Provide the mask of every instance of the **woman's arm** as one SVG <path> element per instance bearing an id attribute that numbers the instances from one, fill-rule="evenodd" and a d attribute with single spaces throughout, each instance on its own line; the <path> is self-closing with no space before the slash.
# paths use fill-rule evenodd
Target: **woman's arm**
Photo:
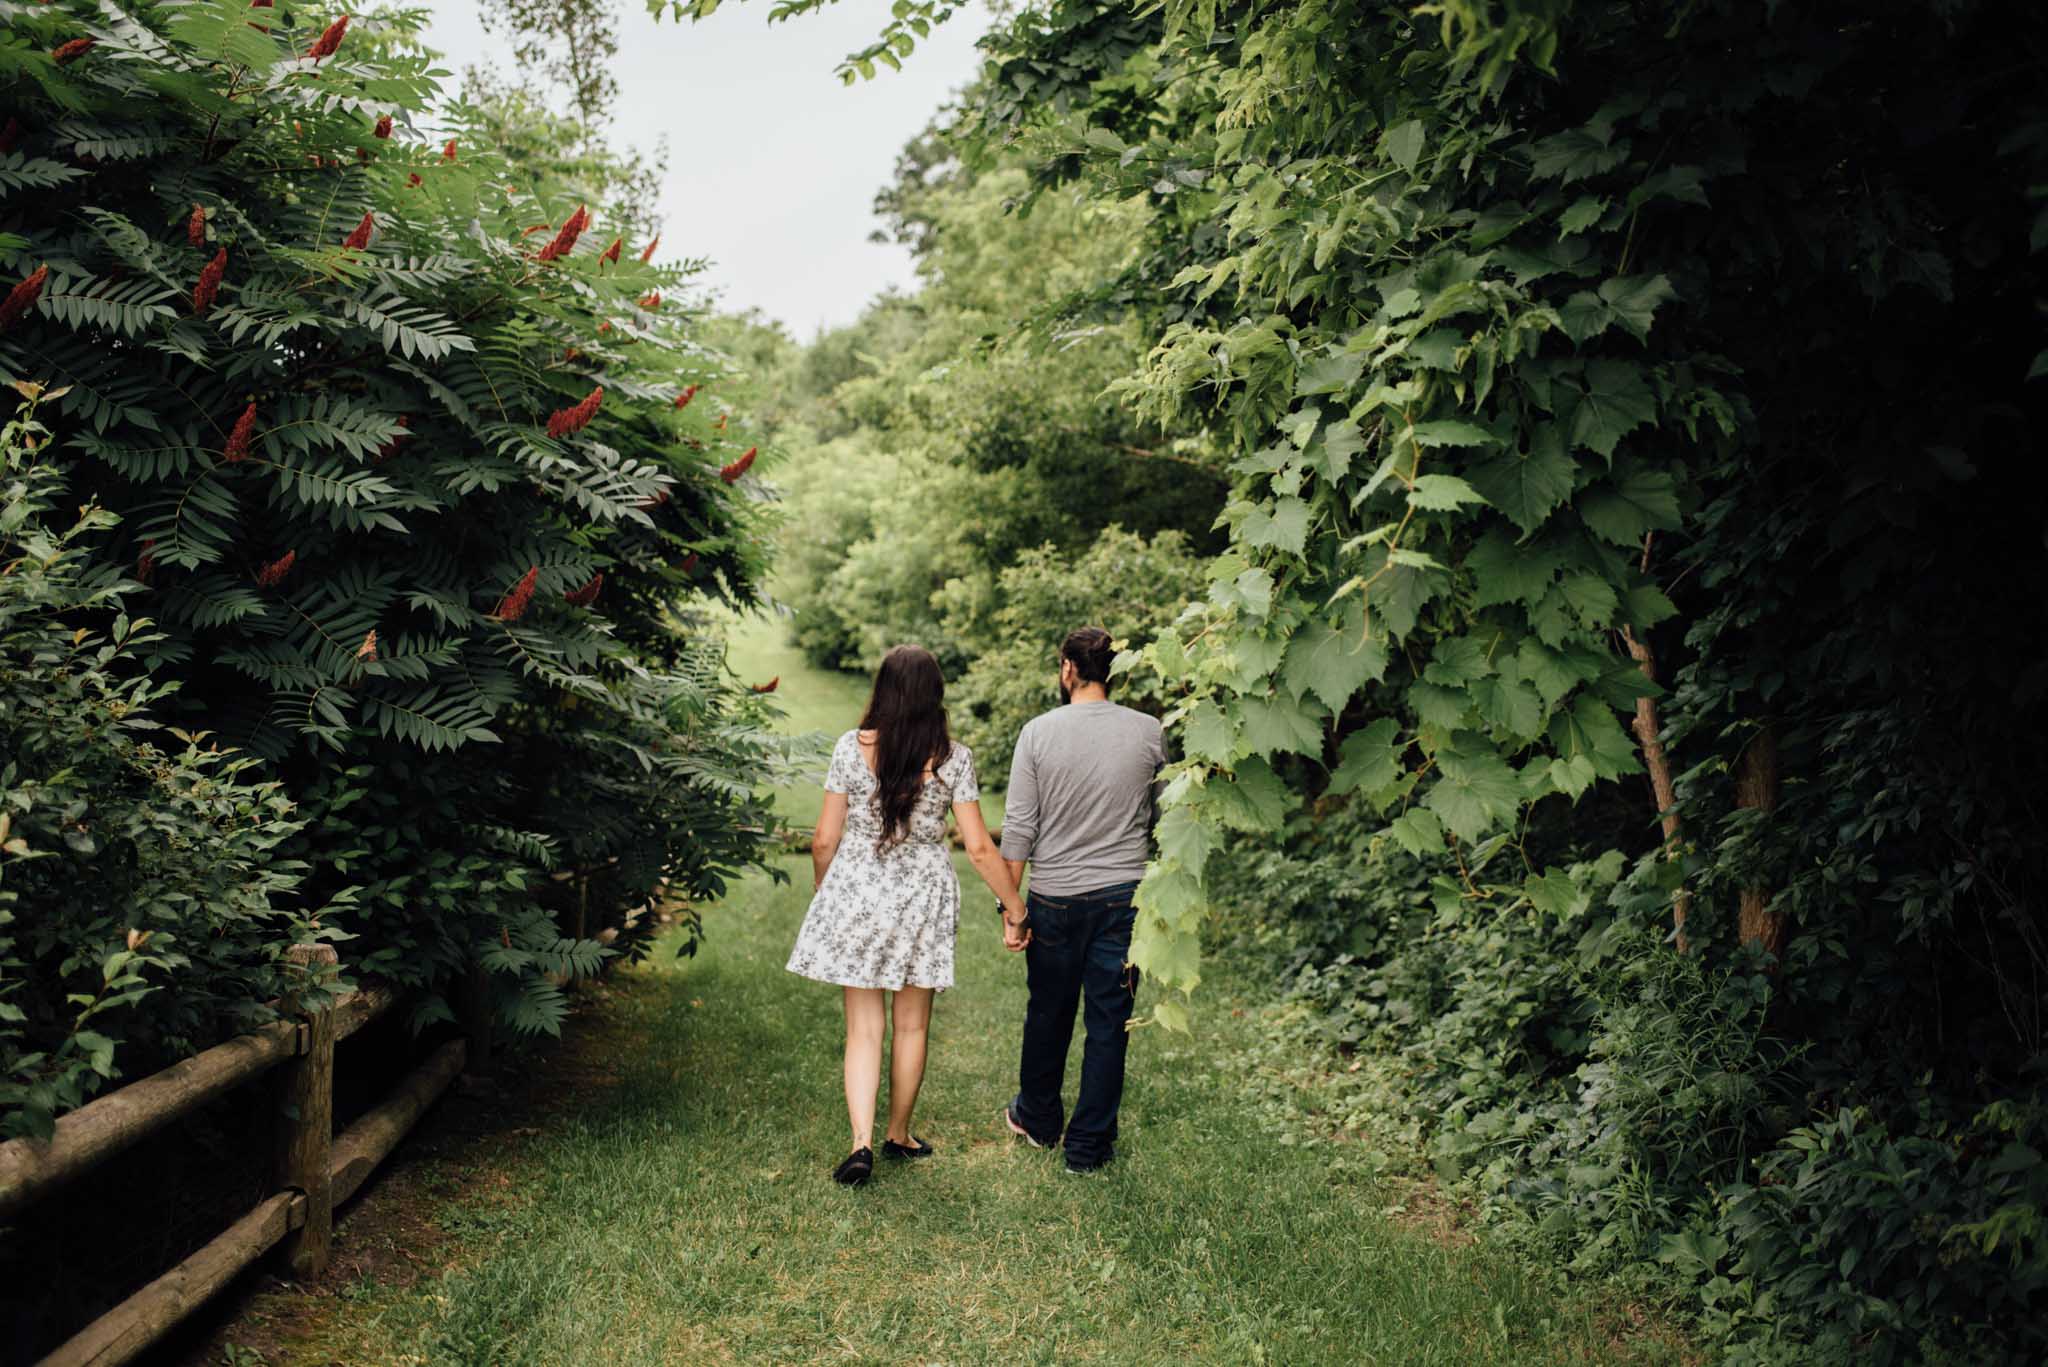
<path id="1" fill-rule="evenodd" d="M 1010 943 L 1018 936 L 1029 936 L 1022 928 L 1027 913 L 1016 881 L 986 827 L 978 801 L 955 802 L 953 810 L 966 854 L 976 871 L 1002 903 L 1006 943 Z"/>
<path id="2" fill-rule="evenodd" d="M 843 834 L 847 810 L 847 797 L 845 793 L 827 790 L 811 844 L 811 851 L 814 869 L 814 891 L 821 884 L 833 859 Z"/>

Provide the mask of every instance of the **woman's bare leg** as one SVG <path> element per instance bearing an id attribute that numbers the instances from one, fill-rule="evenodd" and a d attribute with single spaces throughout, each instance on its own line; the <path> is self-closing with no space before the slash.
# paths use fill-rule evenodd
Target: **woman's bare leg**
<path id="1" fill-rule="evenodd" d="M 932 988 L 906 986 L 895 993 L 893 1004 L 893 1033 L 891 1045 L 891 1088 L 887 1138 L 908 1146 L 912 1141 L 911 1118 L 925 1073 L 929 1023 L 935 994 Z"/>
<path id="2" fill-rule="evenodd" d="M 872 1134 L 878 1095 L 885 1014 L 883 993 L 881 989 L 847 987 L 843 989 L 846 1030 L 844 1061 L 844 1083 L 854 1151 L 872 1145 Z"/>

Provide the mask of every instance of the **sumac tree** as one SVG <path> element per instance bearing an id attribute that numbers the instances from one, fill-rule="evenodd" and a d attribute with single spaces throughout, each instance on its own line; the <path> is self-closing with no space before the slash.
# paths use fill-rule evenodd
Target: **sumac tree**
<path id="1" fill-rule="evenodd" d="M 761 849 L 751 782 L 777 749 L 756 725 L 762 707 L 729 679 L 702 604 L 749 599 L 763 564 L 758 476 L 719 477 L 753 441 L 717 397 L 720 360 L 692 338 L 685 272 L 666 266 L 573 191 L 582 182 L 530 138 L 511 161 L 488 134 L 494 123 L 455 104 L 435 127 L 438 72 L 417 39 L 418 14 L 355 20 L 299 4 L 8 5 L 0 56 L 0 281 L 32 290 L 0 327 L 0 375 L 51 387 L 40 414 L 67 460 L 71 491 L 120 519 L 94 553 L 138 586 L 124 606 L 156 622 L 141 663 L 178 690 L 156 702 L 159 717 L 261 758 L 307 822 L 286 852 L 309 864 L 308 899 L 351 887 L 349 968 L 431 988 L 480 968 L 504 1016 L 523 1029 L 552 1029 L 564 1009 L 557 982 L 646 937 L 651 895 L 708 896 Z"/>

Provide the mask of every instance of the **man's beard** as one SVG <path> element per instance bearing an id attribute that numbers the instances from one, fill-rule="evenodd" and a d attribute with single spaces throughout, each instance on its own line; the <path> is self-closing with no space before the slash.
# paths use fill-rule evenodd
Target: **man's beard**
<path id="1" fill-rule="evenodd" d="M 1071 690 L 1062 682 L 1058 687 L 1061 705 L 1067 705 L 1071 703 Z"/>

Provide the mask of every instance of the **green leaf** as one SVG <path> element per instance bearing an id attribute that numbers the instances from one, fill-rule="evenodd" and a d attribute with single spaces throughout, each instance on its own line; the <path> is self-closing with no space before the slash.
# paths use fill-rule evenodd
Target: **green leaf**
<path id="1" fill-rule="evenodd" d="M 114 1062 L 116 1042 L 103 1034 L 89 1030 L 81 1030 L 70 1036 L 70 1043 L 85 1055 L 89 1067 L 99 1076 L 109 1079 L 115 1075 Z"/>
<path id="2" fill-rule="evenodd" d="M 1540 912 L 1559 920 L 1571 919 L 1583 913 L 1591 904 L 1590 894 L 1579 888 L 1568 872 L 1553 867 L 1540 877 L 1532 876 L 1525 880 L 1523 890 L 1533 906 Z"/>
<path id="3" fill-rule="evenodd" d="M 1235 588 L 1247 611 L 1257 617 L 1263 618 L 1270 614 L 1275 586 L 1271 573 L 1264 569 L 1255 567 L 1240 574 L 1235 581 Z"/>
<path id="4" fill-rule="evenodd" d="M 1440 776 L 1424 800 L 1426 806 L 1437 813 L 1448 828 L 1465 841 L 1475 841 L 1498 824 L 1512 819 L 1521 807 L 1522 789 L 1513 768 L 1490 750 L 1471 753 L 1441 749 L 1437 756 Z"/>
<path id="5" fill-rule="evenodd" d="M 1649 177 L 1629 194 L 1628 203 L 1631 210 L 1661 197 L 1706 207 L 1710 204 L 1703 187 L 1704 173 L 1700 166 L 1682 165 L 1668 168 Z"/>
<path id="6" fill-rule="evenodd" d="M 1417 680 L 1410 685 L 1406 693 L 1408 706 L 1422 723 L 1446 731 L 1454 730 L 1464 725 L 1471 702 L 1469 695 L 1460 687 L 1448 687 Z"/>
<path id="7" fill-rule="evenodd" d="M 1323 741 L 1322 718 L 1297 700 L 1283 693 L 1272 697 L 1248 696 L 1239 701 L 1239 712 L 1243 719 L 1243 738 L 1254 754 L 1269 756 L 1277 752 L 1299 752 L 1320 756 Z"/>
<path id="8" fill-rule="evenodd" d="M 1576 616 L 1580 624 L 1589 629 L 1604 628 L 1611 624 L 1619 602 L 1615 589 L 1604 579 L 1590 573 L 1573 573 L 1565 576 L 1559 586 L 1564 602 Z"/>
<path id="9" fill-rule="evenodd" d="M 1586 195 L 1574 202 L 1559 218 L 1559 231 L 1562 236 L 1568 236 L 1578 233 L 1598 222 L 1606 210 L 1608 202 L 1604 197 Z"/>
<path id="10" fill-rule="evenodd" d="M 1208 824 L 1201 820 L 1193 806 L 1184 804 L 1167 808 L 1160 818 L 1157 829 L 1157 838 L 1161 855 L 1176 862 L 1197 881 L 1203 877 L 1207 857 L 1219 844 L 1217 835 Z"/>
<path id="11" fill-rule="evenodd" d="M 1634 465 L 1580 495 L 1576 507 L 1587 525 L 1600 536 L 1618 545 L 1637 547 L 1647 531 L 1676 529 L 1681 523 L 1676 482 L 1669 473 Z"/>
<path id="12" fill-rule="evenodd" d="M 1327 355 L 1302 368 L 1298 377 L 1295 391 L 1298 396 L 1304 396 L 1344 392 L 1356 383 L 1362 374 L 1366 359 L 1365 354 L 1341 351 Z"/>
<path id="13" fill-rule="evenodd" d="M 1546 424 L 1538 430 L 1526 454 L 1509 455 L 1470 470 L 1471 484 L 1526 534 L 1535 531 L 1571 494 L 1575 485 L 1576 465 L 1558 438 L 1555 424 Z"/>
<path id="14" fill-rule="evenodd" d="M 1537 179 L 1557 179 L 1566 184 L 1614 169 L 1629 154 L 1629 141 L 1612 142 L 1610 127 L 1587 127 L 1570 130 L 1537 140 L 1530 148 L 1531 157 L 1530 174 Z"/>
<path id="15" fill-rule="evenodd" d="M 1652 584 L 1642 583 L 1631 587 L 1626 593 L 1622 606 L 1623 620 L 1629 625 L 1638 629 L 1647 629 L 1678 614 L 1676 606 L 1664 591 Z"/>
<path id="16" fill-rule="evenodd" d="M 1534 603 L 1540 600 L 1561 568 L 1561 556 L 1546 545 L 1519 545 L 1498 527 L 1488 531 L 1467 555 L 1462 566 L 1474 577 L 1474 607 L 1485 607 L 1514 602 Z"/>
<path id="17" fill-rule="evenodd" d="M 1241 690 L 1248 691 L 1264 685 L 1279 667 L 1283 658 L 1287 642 L 1284 636 L 1278 638 L 1261 632 L 1242 631 L 1234 635 L 1229 651 L 1234 667 L 1229 679 Z"/>
<path id="18" fill-rule="evenodd" d="M 1217 764 L 1227 765 L 1235 758 L 1237 747 L 1236 733 L 1231 720 L 1213 700 L 1205 699 L 1197 703 L 1185 722 L 1182 733 L 1184 750 L 1189 757 Z"/>
<path id="19" fill-rule="evenodd" d="M 1313 694 L 1334 714 L 1340 714 L 1360 686 L 1383 677 L 1389 661 L 1385 643 L 1366 634 L 1363 613 L 1353 604 L 1334 622 L 1325 617 L 1306 624 L 1288 644 L 1284 668 L 1284 684 L 1297 697 Z"/>
<path id="20" fill-rule="evenodd" d="M 1324 431 L 1321 441 L 1311 445 L 1308 454 L 1308 466 L 1333 485 L 1343 480 L 1348 474 L 1353 457 L 1365 449 L 1365 441 L 1356 420 L 1346 419 L 1331 425 Z"/>
<path id="21" fill-rule="evenodd" d="M 1640 340 L 1646 340 L 1655 310 L 1662 302 L 1677 297 L 1666 276 L 1659 274 L 1651 276 L 1619 277 L 1607 281 L 1600 286 L 1599 297 L 1619 322 Z"/>
<path id="22" fill-rule="evenodd" d="M 1561 328 L 1575 344 L 1581 344 L 1602 332 L 1616 320 L 1612 309 L 1597 295 L 1591 291 L 1577 291 L 1557 310 Z"/>
<path id="23" fill-rule="evenodd" d="M 1474 423 L 1458 419 L 1438 419 L 1414 425 L 1412 433 L 1416 445 L 1427 448 L 1446 446 L 1457 447 L 1490 446 L 1499 444 L 1499 439 L 1486 429 Z"/>
<path id="24" fill-rule="evenodd" d="M 1418 367 L 1448 371 L 1457 369 L 1456 354 L 1467 340 L 1463 333 L 1453 327 L 1440 327 L 1409 342 L 1408 353 Z"/>
<path id="25" fill-rule="evenodd" d="M 1545 707 L 1535 688 L 1515 675 L 1504 673 L 1475 682 L 1470 690 L 1476 701 L 1480 716 L 1492 727 L 1518 740 L 1532 740 L 1541 734 Z"/>
<path id="26" fill-rule="evenodd" d="M 1424 669 L 1424 677 L 1430 682 L 1448 687 L 1459 687 L 1493 672 L 1494 666 L 1490 657 L 1495 638 L 1466 635 L 1437 642 Z"/>
<path id="27" fill-rule="evenodd" d="M 1425 142 L 1424 128 L 1420 120 L 1410 120 L 1386 130 L 1379 140 L 1379 150 L 1403 170 L 1412 169 L 1419 159 Z"/>
<path id="28" fill-rule="evenodd" d="M 1568 712 L 1560 712 L 1553 717 L 1548 735 L 1552 747 L 1566 760 L 1583 757 L 1592 763 L 1596 776 L 1603 779 L 1612 779 L 1640 771 L 1641 766 L 1635 745 L 1621 727 L 1614 710 L 1599 698 L 1583 693 Z"/>
<path id="29" fill-rule="evenodd" d="M 1338 796 L 1361 789 L 1369 793 L 1388 787 L 1402 772 L 1401 758 L 1407 746 L 1399 740 L 1400 726 L 1394 718 L 1383 717 L 1346 737 L 1340 749 L 1339 763 L 1332 773 L 1327 792 Z"/>
<path id="30" fill-rule="evenodd" d="M 1546 707 L 1554 706 L 1579 683 L 1592 681 L 1600 675 L 1597 662 L 1590 670 L 1583 667 L 1567 653 L 1550 649 L 1537 639 L 1524 639 L 1519 646 L 1516 658 L 1519 674 L 1536 688 Z"/>
<path id="31" fill-rule="evenodd" d="M 1434 813 L 1424 808 L 1416 807 L 1409 810 L 1390 824 L 1386 829 L 1400 847 L 1412 854 L 1422 856 L 1441 853 L 1443 846 L 1441 822 Z"/>
<path id="32" fill-rule="evenodd" d="M 1445 590 L 1448 579 L 1443 574 L 1401 563 L 1401 557 L 1397 556 L 1370 592 L 1376 625 L 1383 630 L 1385 640 L 1398 642 L 1405 639 L 1414 628 L 1422 607 Z"/>
<path id="33" fill-rule="evenodd" d="M 1583 390 L 1571 416 L 1573 443 L 1610 459 L 1620 439 L 1635 428 L 1655 421 L 1656 402 L 1639 365 L 1629 362 L 1597 359 L 1586 365 Z"/>
<path id="34" fill-rule="evenodd" d="M 1553 759 L 1547 769 L 1547 777 L 1558 790 L 1575 800 L 1585 792 L 1599 776 L 1591 756 L 1582 754 L 1566 759 Z"/>
<path id="35" fill-rule="evenodd" d="M 1310 510 L 1308 504 L 1300 498 L 1281 498 L 1271 506 L 1256 506 L 1245 518 L 1240 531 L 1240 541 L 1248 547 L 1268 547 L 1281 550 L 1291 555 L 1300 556 L 1304 550 Z"/>
<path id="36" fill-rule="evenodd" d="M 1251 832 L 1272 832 L 1280 827 L 1292 802 L 1292 794 L 1264 759 L 1253 757 L 1239 762 L 1233 774 L 1214 774 L 1204 787 L 1220 823 L 1233 829 Z"/>
<path id="37" fill-rule="evenodd" d="M 1467 503 L 1485 503 L 1486 499 L 1465 480 L 1454 476 L 1433 474 L 1420 476 L 1415 480 L 1407 495 L 1410 506 L 1426 511 L 1455 511 Z"/>

